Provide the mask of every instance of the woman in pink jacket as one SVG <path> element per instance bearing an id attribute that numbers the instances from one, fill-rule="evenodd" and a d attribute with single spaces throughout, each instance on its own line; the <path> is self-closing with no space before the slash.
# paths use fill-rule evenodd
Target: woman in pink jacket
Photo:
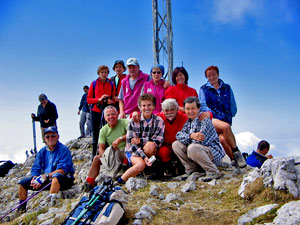
<path id="1" fill-rule="evenodd" d="M 164 66 L 157 64 L 152 66 L 150 72 L 152 79 L 149 81 L 144 83 L 144 85 L 141 92 L 141 96 L 144 93 L 149 93 L 153 95 L 156 99 L 156 106 L 153 112 L 155 114 L 156 114 L 162 111 L 161 104 L 164 101 L 165 97 L 165 89 L 170 86 L 169 82 L 161 78 L 164 74 Z"/>

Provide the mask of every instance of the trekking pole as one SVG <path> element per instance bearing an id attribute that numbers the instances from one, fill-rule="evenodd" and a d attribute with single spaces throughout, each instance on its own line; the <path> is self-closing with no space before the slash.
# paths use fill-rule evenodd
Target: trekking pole
<path id="1" fill-rule="evenodd" d="M 18 208 L 26 202 L 33 198 L 34 197 L 47 187 L 53 182 L 51 182 L 49 183 L 44 187 L 34 194 L 27 199 L 23 202 L 18 205 L 3 216 L 0 218 L 0 221 L 2 221 L 2 219 Z"/>
<path id="2" fill-rule="evenodd" d="M 113 180 L 109 179 L 103 182 L 104 184 L 100 186 L 99 190 L 97 190 L 97 192 L 93 194 L 92 198 L 91 198 L 86 206 L 82 211 L 77 218 L 71 225 L 76 225 L 77 222 L 81 220 L 81 219 L 87 212 L 95 203 L 100 197 L 103 197 L 104 193 L 108 191 L 112 186 L 112 181 Z"/>
<path id="3" fill-rule="evenodd" d="M 36 139 L 36 131 L 35 126 L 35 122 L 32 118 L 33 133 L 33 137 L 34 149 L 33 149 L 35 154 L 37 154 Z"/>

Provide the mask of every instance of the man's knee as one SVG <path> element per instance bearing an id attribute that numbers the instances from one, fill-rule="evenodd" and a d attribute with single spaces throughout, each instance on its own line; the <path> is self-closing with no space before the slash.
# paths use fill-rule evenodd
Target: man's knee
<path id="1" fill-rule="evenodd" d="M 143 149 L 146 155 L 149 156 L 155 155 L 157 150 L 156 146 L 154 142 L 148 142 L 144 145 Z"/>
<path id="2" fill-rule="evenodd" d="M 172 148 L 174 152 L 178 152 L 177 153 L 182 151 L 182 147 L 181 146 L 182 144 L 178 141 L 174 141 L 172 144 Z"/>

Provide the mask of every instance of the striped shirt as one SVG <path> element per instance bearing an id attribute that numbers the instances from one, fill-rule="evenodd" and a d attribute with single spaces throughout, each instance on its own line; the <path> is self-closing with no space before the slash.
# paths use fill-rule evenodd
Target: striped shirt
<path id="1" fill-rule="evenodd" d="M 143 150 L 143 146 L 149 141 L 150 141 L 154 142 L 157 148 L 160 147 L 164 140 L 164 133 L 165 125 L 161 117 L 154 115 L 153 114 L 149 122 L 147 122 L 143 116 L 142 114 L 141 117 L 140 123 L 135 123 L 133 120 L 129 123 L 126 138 L 126 144 L 125 151 L 131 153 L 144 159 L 146 156 Z M 142 142 L 138 145 L 131 144 L 131 140 L 136 137 Z"/>
<path id="2" fill-rule="evenodd" d="M 182 143 L 186 145 L 188 145 L 194 143 L 203 145 L 209 147 L 214 157 L 214 162 L 217 166 L 221 161 L 222 159 L 225 155 L 225 153 L 219 142 L 219 138 L 215 129 L 209 117 L 203 120 L 200 120 L 197 118 L 193 120 L 190 119 L 184 124 L 183 129 L 176 134 L 176 139 Z M 190 134 L 200 132 L 205 135 L 205 139 L 202 141 L 197 141 L 193 139 L 190 138 Z"/>

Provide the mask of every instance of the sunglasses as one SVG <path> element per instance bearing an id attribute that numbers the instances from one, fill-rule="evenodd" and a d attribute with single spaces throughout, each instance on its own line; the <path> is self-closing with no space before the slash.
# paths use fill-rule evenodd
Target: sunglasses
<path id="1" fill-rule="evenodd" d="M 48 139 L 51 137 L 51 138 L 55 138 L 57 135 L 53 135 L 55 134 L 51 135 L 46 135 L 45 138 Z"/>
<path id="2" fill-rule="evenodd" d="M 161 71 L 153 71 L 152 74 L 157 74 L 155 73 L 160 74 L 161 74 Z"/>

